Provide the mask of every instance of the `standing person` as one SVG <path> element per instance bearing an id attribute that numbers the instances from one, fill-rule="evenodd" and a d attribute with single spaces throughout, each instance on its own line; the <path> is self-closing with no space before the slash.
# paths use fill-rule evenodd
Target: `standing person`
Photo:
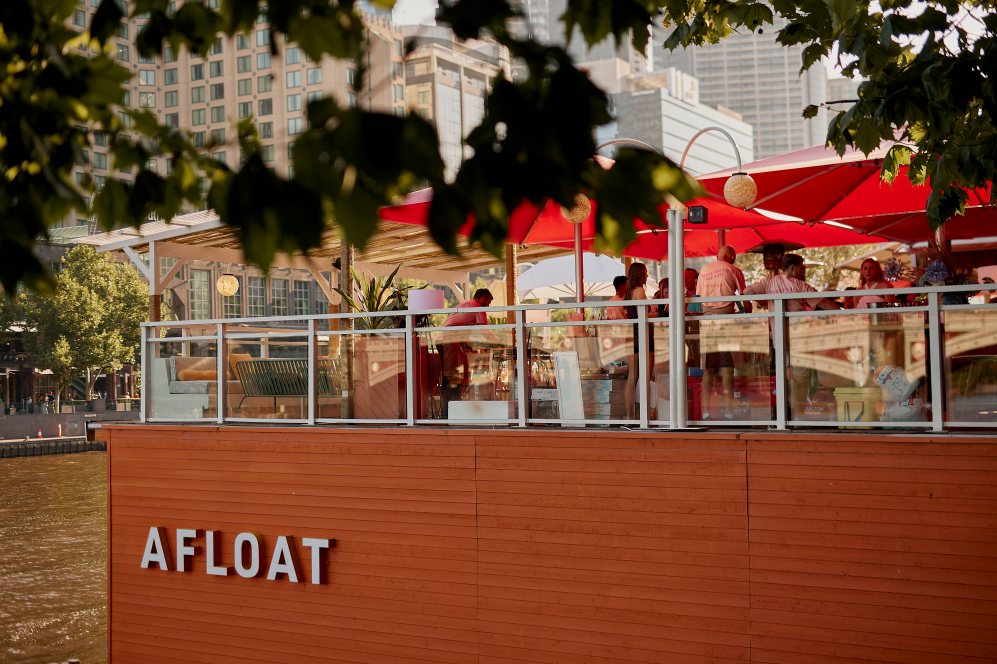
<path id="1" fill-rule="evenodd" d="M 667 300 L 669 297 L 669 280 L 667 277 L 660 280 L 658 284 L 658 288 L 653 297 L 653 299 L 662 299 Z M 669 306 L 668 304 L 658 305 L 658 310 L 659 316 L 668 316 Z"/>
<path id="2" fill-rule="evenodd" d="M 770 277 L 777 275 L 782 269 L 785 253 L 785 248 L 783 244 L 779 243 L 764 244 L 763 251 L 763 267 Z"/>
<path id="3" fill-rule="evenodd" d="M 818 293 L 814 287 L 805 282 L 805 262 L 802 256 L 795 254 L 786 254 L 783 260 L 782 271 L 773 276 L 764 278 L 748 286 L 744 291 L 746 295 L 804 293 Z M 789 379 L 791 412 L 796 412 L 797 408 L 801 408 L 809 392 L 814 377 L 812 368 L 794 367 L 787 362 L 787 378 Z M 836 301 L 820 296 L 812 298 L 788 299 L 784 301 L 784 312 L 795 312 L 818 309 L 841 309 Z M 776 360 L 772 346 L 772 323 L 770 320 L 770 370 L 774 373 Z M 772 302 L 763 300 L 759 304 L 767 309 L 772 310 Z M 785 321 L 775 321 L 774 324 L 783 324 Z"/>
<path id="4" fill-rule="evenodd" d="M 627 384 L 624 395 L 624 405 L 628 419 L 635 418 L 636 384 L 638 376 L 639 338 L 637 323 L 633 328 L 633 350 L 629 362 L 627 378 Z M 627 287 L 623 300 L 644 300 L 648 299 L 645 288 L 648 278 L 648 271 L 645 264 L 638 262 L 633 262 L 630 267 L 627 277 Z M 637 306 L 629 305 L 625 307 L 628 319 L 637 319 Z M 651 305 L 647 312 L 647 318 L 657 316 L 657 307 Z M 653 335 L 649 335 L 649 352 L 653 354 Z M 653 358 L 649 361 L 649 365 L 653 365 Z"/>
<path id="5" fill-rule="evenodd" d="M 461 392 L 468 386 L 470 379 L 470 369 L 467 356 L 468 344 L 463 341 L 438 343 L 442 372 L 440 388 L 440 395 L 442 415 L 444 419 L 448 417 L 448 407 L 450 400 L 461 400 Z M 479 325 L 487 325 L 488 321 L 487 313 L 483 311 L 474 312 L 466 311 L 461 312 L 460 309 L 489 307 L 494 298 L 489 289 L 477 289 L 472 299 L 458 304 L 458 311 L 451 313 L 443 323 L 443 327 L 453 327 Z"/>
<path id="6" fill-rule="evenodd" d="M 883 270 L 879 262 L 874 258 L 866 258 L 860 266 L 860 282 L 857 290 L 867 290 L 893 288 L 893 284 L 886 280 Z M 864 309 L 875 303 L 891 303 L 896 302 L 896 296 L 890 295 L 867 295 L 858 297 L 854 308 Z"/>
<path id="7" fill-rule="evenodd" d="M 731 245 L 723 245 L 718 251 L 717 260 L 705 266 L 700 273 L 697 285 L 697 295 L 701 297 L 710 297 L 731 296 L 742 293 L 746 287 L 743 273 L 735 264 L 736 252 Z M 719 373 L 722 381 L 722 392 L 719 404 L 719 413 L 726 417 L 733 398 L 734 386 L 734 366 L 733 357 L 730 351 L 703 353 L 702 403 L 704 419 L 709 419 L 712 407 L 713 374 Z M 703 302 L 703 314 L 733 314 L 738 308 L 734 301 L 729 302 Z M 750 312 L 750 304 L 746 303 L 743 308 Z M 721 323 L 726 327 L 728 323 Z"/>
<path id="8" fill-rule="evenodd" d="M 627 289 L 628 279 L 626 275 L 621 275 L 614 278 L 613 283 L 615 294 L 609 298 L 609 301 L 624 301 Z M 611 306 L 605 308 L 605 315 L 607 320 L 622 320 L 627 318 L 625 308 L 621 306 Z"/>

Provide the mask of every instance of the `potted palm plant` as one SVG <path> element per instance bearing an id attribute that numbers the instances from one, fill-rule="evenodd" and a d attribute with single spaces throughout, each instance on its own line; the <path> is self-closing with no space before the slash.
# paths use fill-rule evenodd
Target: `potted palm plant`
<path id="1" fill-rule="evenodd" d="M 355 336 L 352 367 L 354 391 L 353 416 L 362 419 L 395 419 L 403 416 L 399 408 L 403 403 L 405 354 L 404 337 L 397 332 L 388 333 L 403 326 L 403 318 L 399 316 L 366 316 L 355 319 L 356 329 L 370 331 L 383 329 L 383 333 L 363 334 Z M 353 296 L 340 289 L 335 289 L 354 312 L 403 312 L 407 307 L 407 287 L 394 283 L 398 267 L 387 276 L 363 278 L 355 271 L 350 272 L 354 288 Z"/>

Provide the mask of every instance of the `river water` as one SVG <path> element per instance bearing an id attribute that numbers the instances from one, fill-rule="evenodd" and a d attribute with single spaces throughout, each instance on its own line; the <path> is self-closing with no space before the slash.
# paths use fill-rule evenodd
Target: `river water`
<path id="1" fill-rule="evenodd" d="M 101 664 L 107 661 L 106 643 L 107 517 L 106 455 L 101 452 L 0 459 L 0 662 L 61 662 L 75 657 L 83 664 Z"/>

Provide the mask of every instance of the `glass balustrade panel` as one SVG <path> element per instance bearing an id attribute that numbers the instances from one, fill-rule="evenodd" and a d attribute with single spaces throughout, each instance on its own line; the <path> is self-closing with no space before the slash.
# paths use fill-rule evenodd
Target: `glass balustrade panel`
<path id="1" fill-rule="evenodd" d="M 855 422 L 880 422 L 922 424 L 928 421 L 929 395 L 926 356 L 926 321 L 924 312 L 906 312 L 901 308 L 885 308 L 872 313 L 844 311 L 827 316 L 807 316 L 790 318 L 788 324 L 787 402 L 789 419 L 795 423 L 830 421 Z"/>

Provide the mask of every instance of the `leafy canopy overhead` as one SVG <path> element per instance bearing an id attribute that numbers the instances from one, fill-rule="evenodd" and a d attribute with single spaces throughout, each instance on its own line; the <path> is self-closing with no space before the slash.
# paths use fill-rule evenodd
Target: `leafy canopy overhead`
<path id="1" fill-rule="evenodd" d="M 77 4 L 74 0 L 3 0 L 0 4 L 0 161 L 5 182 L 0 188 L 0 235 L 6 260 L 0 263 L 0 284 L 10 293 L 22 282 L 44 286 L 47 276 L 32 252 L 35 241 L 66 216 L 95 214 L 103 228 L 139 223 L 153 214 L 165 219 L 206 200 L 226 224 L 239 229 L 248 258 L 266 267 L 276 252 L 316 248 L 325 229 L 338 224 L 349 241 L 361 247 L 376 229 L 377 208 L 424 182 L 435 189 L 429 217 L 431 235 L 445 251 L 456 252 L 455 234 L 470 213 L 477 219 L 471 240 L 501 254 L 509 212 L 523 201 L 551 198 L 565 205 L 581 190 L 599 199 L 599 246 L 620 250 L 634 237 L 633 216 L 658 225 L 657 204 L 666 193 L 687 200 L 695 187 L 667 158 L 631 149 L 620 150 L 616 167 L 606 172 L 592 161 L 595 128 L 610 121 L 606 97 L 560 48 L 539 45 L 516 29 L 518 14 L 509 0 L 459 0 L 444 2 L 437 19 L 463 38 L 491 36 L 504 46 L 528 74 L 522 81 L 496 80 L 486 104 L 485 120 L 466 139 L 472 151 L 453 182 L 445 182 L 435 128 L 415 113 L 405 117 L 341 107 L 329 97 L 308 104 L 308 130 L 294 143 L 294 178 L 280 176 L 265 164 L 251 121 L 242 121 L 237 136 L 246 159 L 236 171 L 209 156 L 213 146 L 197 148 L 184 133 L 161 125 L 153 113 L 123 107 L 124 89 L 132 74 L 115 59 L 111 39 L 124 15 L 115 0 L 102 0 L 87 32 L 78 35 L 67 23 Z M 801 69 L 819 65 L 821 57 L 838 57 L 846 74 L 863 77 L 858 98 L 839 105 L 827 138 L 840 152 L 850 145 L 868 151 L 884 140 L 900 140 L 883 167 L 888 178 L 907 162 L 911 179 L 933 185 L 928 217 L 940 224 L 965 204 L 963 188 L 991 181 L 997 162 L 994 89 L 987 72 L 997 71 L 994 3 L 956 3 L 783 1 L 569 0 L 563 20 L 567 35 L 579 31 L 588 43 L 631 38 L 639 49 L 646 44 L 651 22 L 673 28 L 666 43 L 670 47 L 718 41 L 736 30 L 764 30 L 778 14 L 789 22 L 777 33 L 780 43 L 806 45 Z M 165 45 L 205 55 L 218 34 L 248 33 L 265 13 L 276 36 L 299 44 L 312 60 L 327 56 L 352 59 L 363 77 L 365 32 L 354 0 L 222 0 L 218 10 L 190 0 L 171 13 L 167 0 L 135 0 L 130 10 L 149 19 L 135 37 L 135 47 L 144 57 L 160 53 Z M 72 174 L 99 133 L 108 139 L 115 173 L 95 196 L 93 182 L 75 183 Z M 975 35 L 959 21 L 965 6 L 983 18 Z M 145 168 L 152 157 L 167 157 L 173 166 L 166 175 Z"/>

